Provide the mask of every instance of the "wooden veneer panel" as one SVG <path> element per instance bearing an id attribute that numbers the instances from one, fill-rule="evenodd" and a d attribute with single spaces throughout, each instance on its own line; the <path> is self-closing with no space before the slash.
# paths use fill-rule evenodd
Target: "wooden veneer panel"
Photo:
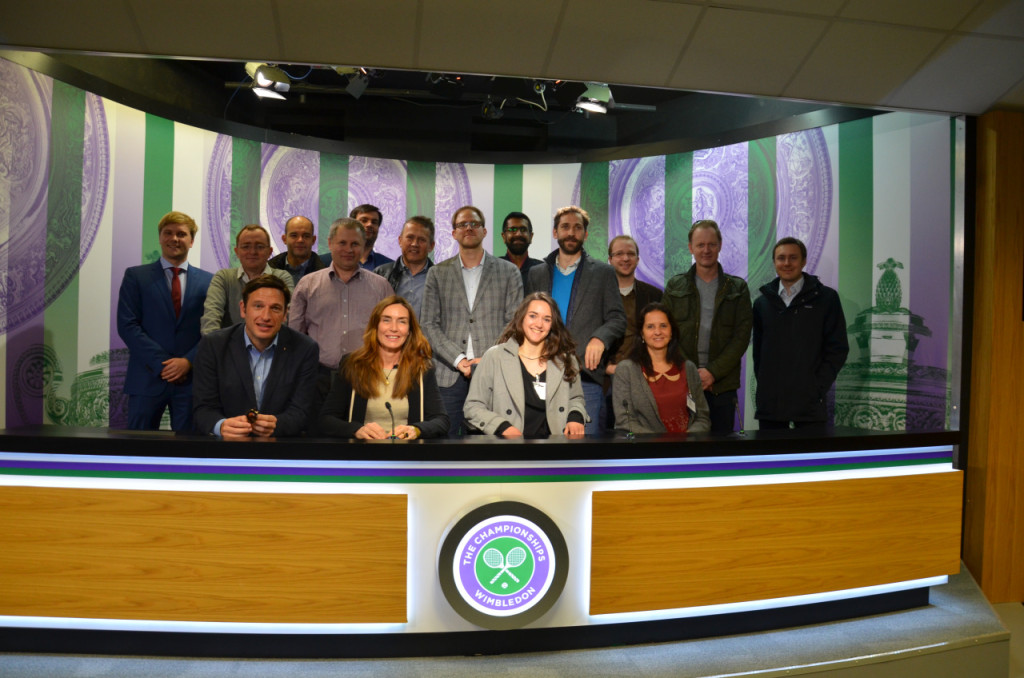
<path id="1" fill-rule="evenodd" d="M 677 608 L 767 599 L 883 584 L 959 572 L 961 471 L 920 475 L 779 484 L 678 489 L 594 492 L 590 613 L 597 614 Z"/>
<path id="2" fill-rule="evenodd" d="M 285 494 L 0 487 L 0 614 L 88 618 L 291 623 L 406 622 L 407 500 L 406 495 Z"/>

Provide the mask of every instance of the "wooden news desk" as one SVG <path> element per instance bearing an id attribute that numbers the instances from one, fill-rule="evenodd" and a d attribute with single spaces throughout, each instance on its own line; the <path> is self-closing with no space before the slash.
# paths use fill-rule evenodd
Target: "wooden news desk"
<path id="1" fill-rule="evenodd" d="M 0 432 L 0 650 L 246 656 L 387 656 L 542 650 L 712 635 L 815 622 L 926 604 L 928 588 L 959 571 L 962 473 L 952 467 L 959 433 L 887 434 L 848 430 L 809 438 L 792 431 L 711 437 L 613 437 L 581 440 L 507 441 L 482 436 L 450 441 L 376 442 L 313 440 L 230 442 L 171 434 L 44 428 Z M 521 502 L 546 514 L 562 533 L 569 557 L 564 589 L 547 612 L 520 630 L 486 631 L 456 613 L 439 583 L 439 548 L 447 533 L 468 511 L 495 502 Z"/>

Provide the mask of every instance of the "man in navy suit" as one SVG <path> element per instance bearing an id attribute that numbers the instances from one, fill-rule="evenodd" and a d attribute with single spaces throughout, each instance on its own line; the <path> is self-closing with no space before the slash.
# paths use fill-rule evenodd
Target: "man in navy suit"
<path id="1" fill-rule="evenodd" d="M 200 344 L 195 361 L 193 412 L 197 431 L 229 438 L 294 436 L 303 433 L 312 414 L 319 367 L 319 347 L 312 338 L 283 326 L 291 296 L 289 289 L 281 279 L 271 275 L 263 275 L 250 280 L 243 289 L 240 312 L 244 322 L 206 335 Z"/>
<path id="2" fill-rule="evenodd" d="M 206 293 L 212 278 L 210 273 L 188 264 L 187 259 L 198 228 L 193 218 L 180 212 L 172 211 L 165 215 L 157 225 L 162 256 L 156 263 L 127 268 L 120 288 L 117 312 L 117 331 L 129 350 L 129 361 L 124 390 L 129 397 L 129 429 L 158 430 L 165 408 L 170 408 L 171 427 L 178 432 L 192 429 L 192 364 L 200 338 L 200 325 Z"/>

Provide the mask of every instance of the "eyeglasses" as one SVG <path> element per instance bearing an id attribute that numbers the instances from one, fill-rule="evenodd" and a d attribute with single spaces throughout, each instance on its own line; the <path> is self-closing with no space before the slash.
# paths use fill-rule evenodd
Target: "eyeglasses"
<path id="1" fill-rule="evenodd" d="M 636 252 L 632 251 L 616 251 L 611 254 L 609 258 L 619 258 L 624 257 L 629 258 L 633 258 L 638 256 Z"/>
<path id="2" fill-rule="evenodd" d="M 239 250 L 245 252 L 250 252 L 254 251 L 260 253 L 269 249 L 269 246 L 264 244 L 246 244 L 238 247 Z"/>
<path id="3" fill-rule="evenodd" d="M 523 226 L 514 226 L 505 228 L 505 232 L 513 234 L 521 234 L 525 235 L 531 232 L 530 231 L 529 227 Z"/>
<path id="4" fill-rule="evenodd" d="M 459 222 L 455 224 L 456 229 L 477 229 L 483 227 L 483 223 L 479 221 L 466 221 L 462 222 Z"/>

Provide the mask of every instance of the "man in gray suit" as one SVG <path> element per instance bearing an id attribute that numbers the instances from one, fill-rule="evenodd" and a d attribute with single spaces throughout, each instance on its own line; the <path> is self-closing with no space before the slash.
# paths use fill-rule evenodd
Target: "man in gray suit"
<path id="1" fill-rule="evenodd" d="M 605 428 L 601 420 L 604 409 L 603 385 L 609 349 L 625 335 L 626 317 L 614 269 L 606 263 L 589 257 L 582 247 L 588 236 L 589 214 L 577 205 L 560 208 L 555 214 L 553 233 L 559 247 L 544 259 L 544 264 L 533 267 L 529 272 L 527 292 L 545 291 L 553 297 L 577 346 L 577 353 L 581 366 L 582 384 L 589 421 L 584 428 L 587 435 L 598 434 Z"/>
<path id="2" fill-rule="evenodd" d="M 452 217 L 453 237 L 459 245 L 459 254 L 430 268 L 427 275 L 422 304 L 421 325 L 434 351 L 437 379 L 445 409 L 451 421 L 449 436 L 459 435 L 463 420 L 463 409 L 474 367 L 487 349 L 494 345 L 505 326 L 511 321 L 523 296 L 523 287 L 518 267 L 484 252 L 483 243 L 487 233 L 484 216 L 477 207 L 466 206 L 457 210 Z"/>

